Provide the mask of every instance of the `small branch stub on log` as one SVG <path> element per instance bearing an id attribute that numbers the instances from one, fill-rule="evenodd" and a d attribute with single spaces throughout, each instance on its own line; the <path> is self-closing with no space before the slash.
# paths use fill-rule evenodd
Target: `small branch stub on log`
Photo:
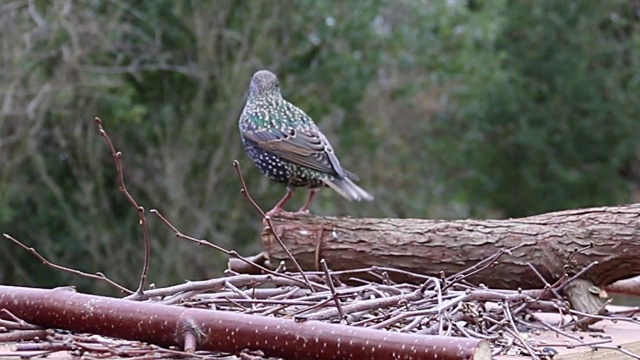
<path id="1" fill-rule="evenodd" d="M 452 359 L 491 359 L 490 347 L 485 341 L 463 338 L 411 334 L 362 328 L 316 321 L 303 321 L 222 311 L 188 308 L 144 302 L 139 302 L 77 293 L 68 289 L 47 290 L 5 286 L 0 286 L 0 309 L 5 309 L 26 322 L 47 328 L 56 328 L 146 342 L 164 346 L 186 346 L 186 351 L 195 351 L 194 339 L 199 350 L 239 353 L 245 349 L 261 351 L 267 356 L 301 359 Z"/>
<path id="2" fill-rule="evenodd" d="M 532 265 L 550 282 L 560 279 L 565 272 L 575 273 L 598 260 L 582 277 L 598 286 L 605 286 L 618 280 L 640 275 L 640 212 L 640 204 L 618 207 L 604 207 L 563 211 L 516 219 L 496 220 L 458 220 L 454 221 L 409 219 L 339 218 L 311 216 L 271 218 L 275 233 L 279 234 L 290 251 L 305 270 L 319 270 L 318 261 L 323 258 L 333 271 L 386 266 L 437 277 L 443 270 L 447 276 L 457 273 L 493 255 L 499 250 L 522 246 L 510 254 L 503 255 L 491 271 L 480 272 L 470 277 L 469 281 L 493 287 L 512 288 L 535 288 L 543 286 L 540 279 L 533 274 L 528 264 Z M 276 242 L 270 229 L 265 228 L 262 235 L 265 252 L 272 264 L 287 261 L 288 257 Z M 415 282 L 420 280 L 391 273 L 393 280 Z M 584 250 L 574 254 L 577 249 Z"/>

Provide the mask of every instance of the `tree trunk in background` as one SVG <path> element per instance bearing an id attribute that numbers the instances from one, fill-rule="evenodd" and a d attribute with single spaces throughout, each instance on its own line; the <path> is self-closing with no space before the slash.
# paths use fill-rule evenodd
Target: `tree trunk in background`
<path id="1" fill-rule="evenodd" d="M 468 279 L 475 283 L 483 283 L 490 287 L 527 288 L 540 287 L 544 285 L 527 264 L 533 265 L 549 282 L 557 281 L 565 272 L 564 266 L 568 265 L 568 273 L 575 273 L 595 261 L 599 262 L 581 277 L 603 287 L 618 280 L 640 275 L 640 204 L 623 206 L 591 208 L 556 212 L 516 219 L 496 220 L 460 220 L 452 221 L 417 219 L 366 218 L 362 219 L 309 216 L 271 218 L 274 228 L 304 270 L 316 270 L 319 259 L 324 258 L 333 271 L 379 266 L 389 266 L 421 274 L 438 276 L 442 270 L 447 276 L 461 271 L 495 254 L 501 249 L 507 249 L 522 244 L 524 245 L 510 254 L 504 254 L 493 269 L 472 276 Z M 291 271 L 294 267 L 267 226 L 261 235 L 267 257 L 274 264 L 284 260 Z M 393 274 L 391 279 L 399 281 L 419 281 L 419 279 Z M 578 249 L 590 246 L 574 255 L 569 264 L 570 256 Z"/>

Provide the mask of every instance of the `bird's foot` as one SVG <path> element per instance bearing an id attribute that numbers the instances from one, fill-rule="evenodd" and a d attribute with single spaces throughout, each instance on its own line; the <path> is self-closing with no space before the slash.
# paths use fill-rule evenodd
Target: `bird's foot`
<path id="1" fill-rule="evenodd" d="M 285 208 L 280 207 L 276 207 L 272 209 L 265 213 L 265 215 L 269 217 L 282 216 L 293 216 L 297 213 L 290 212 L 283 209 Z"/>
<path id="2" fill-rule="evenodd" d="M 309 209 L 307 208 L 301 208 L 301 209 L 293 213 L 293 215 L 300 216 L 310 216 L 312 215 Z"/>
<path id="3" fill-rule="evenodd" d="M 312 189 L 310 192 L 308 197 L 306 201 L 302 207 L 295 213 L 295 215 L 302 216 L 310 216 L 311 214 L 309 209 L 312 202 L 317 191 L 317 189 Z"/>

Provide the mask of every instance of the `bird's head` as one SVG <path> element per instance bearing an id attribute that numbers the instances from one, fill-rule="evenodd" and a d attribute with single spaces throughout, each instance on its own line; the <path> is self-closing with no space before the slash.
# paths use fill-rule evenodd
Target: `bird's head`
<path id="1" fill-rule="evenodd" d="M 263 96 L 276 98 L 280 98 L 281 94 L 279 85 L 279 81 L 276 75 L 271 72 L 267 70 L 258 70 L 253 76 L 251 80 L 249 91 L 249 97 L 261 97 Z"/>

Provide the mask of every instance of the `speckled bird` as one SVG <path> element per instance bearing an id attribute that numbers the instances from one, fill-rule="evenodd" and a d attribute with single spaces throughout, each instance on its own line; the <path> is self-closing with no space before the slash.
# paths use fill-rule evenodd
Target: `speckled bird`
<path id="1" fill-rule="evenodd" d="M 287 191 L 285 195 L 268 214 L 272 215 L 283 212 L 285 203 L 291 199 L 296 188 L 307 188 L 311 189 L 307 199 L 299 213 L 309 213 L 309 207 L 317 190 L 325 186 L 330 187 L 348 200 L 362 201 L 360 200 L 372 201 L 374 197 L 352 182 L 358 180 L 357 176 L 342 167 L 330 143 L 313 121 L 305 112 L 283 98 L 277 76 L 270 71 L 260 70 L 255 73 L 251 80 L 247 100 L 239 120 L 239 125 L 242 141 L 249 156 L 263 174 L 275 181 L 286 185 Z"/>

